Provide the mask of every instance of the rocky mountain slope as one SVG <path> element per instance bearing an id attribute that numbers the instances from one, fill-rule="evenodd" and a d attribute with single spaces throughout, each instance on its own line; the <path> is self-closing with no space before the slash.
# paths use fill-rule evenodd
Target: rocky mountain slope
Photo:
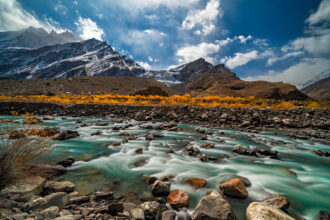
<path id="1" fill-rule="evenodd" d="M 303 100 L 308 99 L 308 96 L 299 91 L 296 87 L 289 84 L 283 83 L 276 83 L 272 82 L 260 81 L 251 82 L 240 80 L 236 75 L 228 69 L 222 64 L 218 65 L 213 67 L 199 75 L 196 79 L 190 80 L 182 84 L 177 85 L 173 87 L 177 92 L 182 94 L 189 93 L 194 96 L 207 96 L 211 95 L 245 97 L 253 96 L 257 98 L 281 99 L 290 100 Z"/>
<path id="2" fill-rule="evenodd" d="M 52 79 L 39 79 L 17 80 L 0 80 L 0 95 L 13 96 L 21 95 L 25 96 L 30 95 L 46 95 L 50 96 L 62 94 L 113 94 L 130 95 L 144 93 L 146 88 L 149 88 L 150 92 L 154 94 L 165 94 L 172 95 L 176 92 L 162 83 L 152 79 L 128 76 L 120 76 L 116 77 L 106 76 L 79 76 L 79 77 Z"/>
<path id="3" fill-rule="evenodd" d="M 145 69 L 138 65 L 138 64 L 113 50 L 106 42 L 99 41 L 95 39 L 91 39 L 89 40 L 63 44 L 59 44 L 32 49 L 20 48 L 0 48 L 0 79 L 18 79 L 41 78 L 62 78 L 76 76 L 98 76 L 102 75 L 117 76 L 133 76 L 137 74 L 144 73 Z"/>
<path id="4" fill-rule="evenodd" d="M 330 101 L 330 77 L 327 77 L 327 78 L 320 80 L 300 90 L 309 96 L 318 100 L 326 101 Z"/>

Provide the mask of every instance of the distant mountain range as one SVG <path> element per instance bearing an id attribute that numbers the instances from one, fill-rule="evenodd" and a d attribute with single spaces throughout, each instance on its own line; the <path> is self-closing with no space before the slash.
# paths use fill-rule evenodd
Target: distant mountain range
<path id="1" fill-rule="evenodd" d="M 330 101 L 330 75 L 329 77 L 322 79 L 311 84 L 301 90 L 303 92 L 309 96 L 318 100 L 326 101 Z"/>
<path id="2" fill-rule="evenodd" d="M 214 66 L 201 58 L 189 63 L 167 70 L 159 71 L 147 70 L 142 67 L 136 62 L 117 52 L 107 43 L 95 39 L 91 39 L 83 41 L 76 37 L 71 32 L 57 33 L 53 31 L 49 33 L 40 28 L 29 28 L 21 31 L 4 32 L 0 33 L 0 79 L 14 80 L 21 79 L 50 79 L 65 78 L 81 76 L 116 76 L 117 81 L 128 82 L 126 78 L 119 78 L 124 76 L 136 77 L 151 78 L 170 86 L 171 88 L 160 86 L 169 94 L 180 94 L 189 93 L 195 96 L 215 95 L 226 96 L 238 96 L 242 97 L 253 96 L 257 98 L 264 98 L 285 99 L 289 100 L 296 99 L 303 100 L 309 98 L 293 86 L 285 83 L 274 83 L 262 81 L 252 82 L 248 82 L 241 80 L 232 72 L 222 64 Z M 85 89 L 91 86 L 91 91 L 94 84 L 93 78 L 89 78 L 87 84 L 84 84 Z M 149 80 L 145 85 L 155 86 L 157 83 Z M 156 91 L 157 89 L 147 90 L 142 91 Z M 76 88 L 75 92 L 79 92 L 79 88 Z M 109 87 L 107 91 L 113 91 Z M 13 92 L 9 87 L 8 91 Z M 110 81 L 115 78 L 109 78 Z"/>

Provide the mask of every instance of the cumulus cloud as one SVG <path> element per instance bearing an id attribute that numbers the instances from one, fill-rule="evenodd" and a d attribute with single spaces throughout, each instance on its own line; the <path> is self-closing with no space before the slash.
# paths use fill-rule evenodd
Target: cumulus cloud
<path id="1" fill-rule="evenodd" d="M 323 0 L 320 4 L 316 12 L 312 13 L 306 20 L 309 26 L 305 31 L 307 35 L 303 37 L 298 38 L 292 41 L 287 45 L 282 48 L 282 51 L 290 51 L 304 50 L 316 56 L 322 56 L 330 54 L 330 29 L 328 23 L 330 20 L 330 0 Z"/>
<path id="2" fill-rule="evenodd" d="M 220 4 L 218 0 L 210 0 L 207 4 L 205 9 L 199 10 L 192 10 L 187 16 L 184 20 L 182 24 L 182 29 L 186 30 L 190 30 L 196 27 L 201 26 L 201 31 L 199 30 L 195 31 L 195 34 L 200 35 L 202 32 L 205 36 L 206 35 L 210 34 L 215 28 L 215 23 L 217 20 L 218 16 L 222 14 L 220 7 Z"/>
<path id="3" fill-rule="evenodd" d="M 137 63 L 142 67 L 145 69 L 150 70 L 151 68 L 151 66 L 146 62 L 138 61 Z"/>
<path id="4" fill-rule="evenodd" d="M 235 38 L 239 40 L 241 43 L 245 44 L 248 40 L 252 39 L 252 36 L 250 35 L 246 36 L 246 37 L 242 35 L 237 36 Z"/>
<path id="5" fill-rule="evenodd" d="M 322 0 L 322 1 L 319 6 L 317 11 L 310 15 L 306 20 L 310 25 L 314 25 L 318 24 L 322 22 L 329 22 L 330 20 L 330 0 Z"/>
<path id="6" fill-rule="evenodd" d="M 209 62 L 214 62 L 214 59 L 210 56 L 213 54 L 219 51 L 220 47 L 220 43 L 207 43 L 203 42 L 203 43 L 196 45 L 191 45 L 183 47 L 178 49 L 176 53 L 176 56 L 181 57 L 179 60 L 180 63 L 184 63 L 193 61 L 197 59 L 202 58 L 206 59 Z"/>
<path id="7" fill-rule="evenodd" d="M 100 40 L 102 40 L 102 37 L 105 35 L 103 29 L 97 26 L 96 22 L 93 21 L 89 18 L 84 19 L 86 18 L 79 17 L 77 22 L 74 23 L 76 24 L 78 31 L 79 37 L 80 37 L 85 40 L 93 38 Z"/>
<path id="8" fill-rule="evenodd" d="M 41 21 L 34 16 L 30 13 L 23 9 L 19 3 L 15 0 L 0 0 L 0 31 L 13 31 L 23 29 L 31 26 L 39 28 L 43 28 L 48 31 L 55 30 L 58 32 L 64 31 L 59 25 L 58 23 L 51 19 L 45 18 L 45 21 Z"/>
<path id="9" fill-rule="evenodd" d="M 137 52 L 141 53 L 143 52 L 147 52 L 154 49 L 156 46 L 163 45 L 163 40 L 168 35 L 164 33 L 154 29 L 148 29 L 144 30 L 130 30 L 126 33 L 124 33 L 121 37 L 125 42 L 127 44 L 135 47 L 137 51 Z"/>
<path id="10" fill-rule="evenodd" d="M 300 62 L 282 71 L 269 71 L 268 74 L 256 76 L 250 76 L 244 79 L 249 81 L 262 80 L 277 82 L 286 82 L 297 86 L 302 84 L 309 80 L 310 80 L 323 71 L 330 68 L 330 60 L 325 58 L 303 58 Z"/>
<path id="11" fill-rule="evenodd" d="M 246 64 L 249 62 L 258 58 L 258 51 L 254 50 L 253 51 L 246 53 L 235 53 L 233 57 L 228 57 L 222 58 L 220 62 L 225 63 L 229 68 L 234 69 L 239 66 L 241 66 Z"/>
<path id="12" fill-rule="evenodd" d="M 55 11 L 60 13 L 64 15 L 66 15 L 67 11 L 67 9 L 60 0 L 59 0 L 55 6 L 54 9 Z"/>
<path id="13" fill-rule="evenodd" d="M 282 61 L 292 57 L 297 57 L 302 55 L 305 53 L 302 51 L 296 51 L 292 52 L 289 52 L 280 57 L 273 56 L 267 60 L 267 66 L 270 66 L 279 61 Z"/>

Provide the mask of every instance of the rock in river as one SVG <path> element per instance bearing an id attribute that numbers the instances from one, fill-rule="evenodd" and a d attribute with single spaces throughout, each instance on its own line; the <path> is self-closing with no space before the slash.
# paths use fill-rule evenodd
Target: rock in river
<path id="1" fill-rule="evenodd" d="M 294 218 L 293 218 L 283 211 L 278 208 L 266 205 L 261 202 L 252 202 L 248 207 L 246 211 L 246 220 L 279 220 L 277 219 L 286 220 L 294 220 Z"/>
<path id="2" fill-rule="evenodd" d="M 152 194 L 155 196 L 167 196 L 170 192 L 171 183 L 169 182 L 165 182 L 158 180 L 156 180 L 153 185 L 152 190 Z"/>
<path id="3" fill-rule="evenodd" d="M 197 178 L 190 178 L 186 180 L 183 182 L 192 186 L 196 189 L 203 188 L 206 186 L 207 182 L 205 179 Z"/>
<path id="4" fill-rule="evenodd" d="M 58 140 L 65 140 L 80 136 L 78 132 L 76 131 L 67 130 L 63 130 L 58 136 L 53 139 Z"/>
<path id="5" fill-rule="evenodd" d="M 219 184 L 220 190 L 222 190 L 225 195 L 238 198 L 245 199 L 248 197 L 248 193 L 242 180 L 236 178 L 229 181 L 225 182 Z"/>
<path id="6" fill-rule="evenodd" d="M 174 190 L 173 192 L 172 190 L 168 196 L 167 201 L 173 208 L 177 209 L 185 207 L 188 207 L 189 203 L 189 197 L 187 193 L 185 191 L 181 190 Z"/>
<path id="7" fill-rule="evenodd" d="M 212 191 L 207 194 L 208 195 L 203 196 L 197 205 L 193 212 L 192 216 L 192 220 L 205 220 L 203 219 L 212 220 L 235 220 L 237 219 L 229 203 L 220 192 L 216 191 Z"/>

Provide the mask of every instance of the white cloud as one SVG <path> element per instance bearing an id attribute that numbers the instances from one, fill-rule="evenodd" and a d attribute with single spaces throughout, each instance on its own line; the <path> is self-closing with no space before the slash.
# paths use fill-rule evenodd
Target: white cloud
<path id="1" fill-rule="evenodd" d="M 238 35 L 240 36 L 237 36 L 234 38 L 239 39 L 240 42 L 244 44 L 249 40 L 253 38 L 251 37 L 253 36 L 249 35 L 246 37 L 242 35 Z"/>
<path id="2" fill-rule="evenodd" d="M 104 16 L 105 15 L 101 14 L 96 15 L 98 16 L 98 18 L 102 20 L 104 17 Z"/>
<path id="3" fill-rule="evenodd" d="M 188 8 L 186 7 L 191 7 L 191 5 L 195 4 L 200 1 L 198 0 L 150 0 L 146 1 L 136 0 L 124 0 L 120 1 L 115 1 L 115 3 L 119 4 L 123 7 L 133 11 L 140 10 L 149 9 L 153 9 L 157 8 L 161 6 L 164 6 L 170 9 L 175 9 L 181 7 Z M 101 1 L 105 4 L 114 4 L 114 1 L 104 0 Z"/>
<path id="4" fill-rule="evenodd" d="M 164 38 L 167 36 L 165 33 L 158 31 L 154 29 L 148 29 L 144 30 L 130 30 L 127 32 L 123 33 L 123 34 L 120 38 L 127 44 L 133 46 L 138 53 L 140 54 L 144 54 L 154 50 L 154 48 L 160 46 L 162 47 Z"/>
<path id="5" fill-rule="evenodd" d="M 272 56 L 272 57 L 267 60 L 267 66 L 270 66 L 279 61 L 285 60 L 291 57 L 295 57 L 303 55 L 305 53 L 302 51 L 296 51 L 292 52 L 289 52 L 285 54 L 281 57 Z"/>
<path id="6" fill-rule="evenodd" d="M 78 5 L 78 2 L 76 1 L 72 2 L 76 5 Z"/>
<path id="7" fill-rule="evenodd" d="M 330 54 L 330 31 L 329 31 L 323 35 L 316 36 L 306 37 L 299 38 L 291 42 L 291 49 L 295 50 L 299 50 L 303 49 L 315 55 L 320 55 L 320 56 L 328 54 Z"/>
<path id="8" fill-rule="evenodd" d="M 63 5 L 61 1 L 59 0 L 57 4 L 54 6 L 54 10 L 57 12 L 62 13 L 60 14 L 66 15 L 67 12 L 67 8 Z"/>
<path id="9" fill-rule="evenodd" d="M 315 25 L 320 23 L 323 22 L 329 22 L 330 20 L 330 0 L 322 0 L 322 1 L 319 6 L 317 11 L 310 15 L 310 17 L 306 19 L 306 23 L 307 22 L 311 25 Z"/>
<path id="10" fill-rule="evenodd" d="M 245 80 L 252 81 L 259 80 L 263 80 L 277 82 L 281 81 L 289 83 L 297 86 L 302 84 L 311 79 L 316 75 L 325 70 L 330 68 L 330 60 L 325 58 L 303 58 L 299 63 L 292 66 L 282 71 L 269 71 L 267 75 L 251 76 L 245 78 Z"/>
<path id="11" fill-rule="evenodd" d="M 282 47 L 282 51 L 286 52 L 287 51 L 291 51 L 304 50 L 316 56 L 322 56 L 330 54 L 330 29 L 328 24 L 330 20 L 330 0 L 323 0 L 320 4 L 316 12 L 310 15 L 306 20 L 307 23 L 309 23 L 309 27 L 305 31 L 307 35 L 303 37 L 298 38 L 290 42 L 289 44 Z M 318 25 L 320 26 L 313 26 Z"/>
<path id="12" fill-rule="evenodd" d="M 146 62 L 138 61 L 137 63 L 142 67 L 145 69 L 150 70 L 151 68 L 151 66 Z"/>
<path id="13" fill-rule="evenodd" d="M 258 51 L 254 50 L 253 51 L 246 53 L 235 53 L 233 57 L 228 57 L 222 58 L 220 62 L 225 63 L 229 68 L 233 69 L 239 66 L 241 66 L 246 64 L 249 62 L 258 58 Z"/>
<path id="14" fill-rule="evenodd" d="M 45 21 L 41 21 L 34 16 L 30 13 L 23 9 L 21 5 L 15 0 L 0 0 L 0 32 L 7 31 L 13 31 L 23 29 L 31 26 L 39 28 L 43 28 L 48 31 L 55 30 L 59 32 L 65 31 L 59 25 L 58 23 L 51 19 L 45 18 Z"/>
<path id="15" fill-rule="evenodd" d="M 151 63 L 153 60 L 154 59 L 150 56 L 148 56 L 148 59 Z"/>
<path id="16" fill-rule="evenodd" d="M 201 32 L 194 32 L 198 35 L 202 32 L 205 36 L 211 33 L 215 28 L 215 23 L 217 20 L 218 16 L 222 14 L 220 7 L 220 4 L 218 0 L 210 0 L 207 4 L 205 9 L 200 10 L 196 10 L 190 11 L 186 18 L 184 20 L 182 24 L 182 29 L 186 30 L 190 30 L 194 28 L 194 27 L 201 26 L 202 29 Z"/>
<path id="17" fill-rule="evenodd" d="M 81 38 L 85 40 L 93 38 L 100 40 L 102 40 L 102 37 L 105 35 L 103 29 L 98 27 L 96 23 L 89 18 L 83 19 L 85 18 L 79 17 L 77 22 L 75 22 L 76 25 L 78 29 L 78 33 Z"/>
<path id="18" fill-rule="evenodd" d="M 180 63 L 184 63 L 193 61 L 197 59 L 202 58 L 206 59 L 209 62 L 214 62 L 214 59 L 210 56 L 213 54 L 219 51 L 220 47 L 220 43 L 207 43 L 203 42 L 203 43 L 196 45 L 191 45 L 183 47 L 178 49 L 176 53 L 176 56 L 181 57 L 179 60 Z"/>

